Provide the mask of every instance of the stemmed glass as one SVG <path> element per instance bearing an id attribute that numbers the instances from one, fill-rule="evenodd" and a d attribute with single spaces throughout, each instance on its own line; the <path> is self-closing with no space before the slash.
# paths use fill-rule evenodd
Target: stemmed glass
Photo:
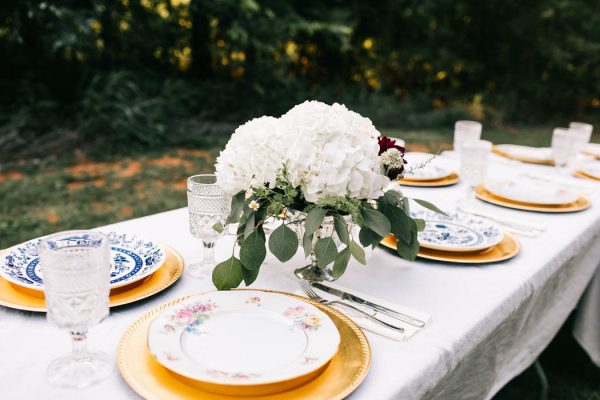
<path id="1" fill-rule="evenodd" d="M 72 355 L 53 360 L 47 371 L 47 378 L 53 384 L 64 387 L 83 388 L 108 377 L 113 369 L 113 359 L 104 353 L 87 350 L 86 341 L 88 329 L 108 316 L 109 312 L 110 272 L 110 251 L 108 238 L 101 233 L 92 231 L 66 231 L 46 237 L 40 242 L 40 264 L 43 269 L 44 289 L 48 320 L 61 328 L 70 331 L 72 340 Z"/>
<path id="2" fill-rule="evenodd" d="M 573 132 L 565 128 L 555 128 L 553 132 L 551 145 L 554 162 L 560 174 L 564 175 L 568 173 L 567 168 L 569 162 L 576 152 L 578 144 L 573 137 Z"/>
<path id="3" fill-rule="evenodd" d="M 455 152 L 460 152 L 462 145 L 467 142 L 473 141 L 480 140 L 481 136 L 482 128 L 482 124 L 476 121 L 461 120 L 456 122 L 455 125 L 454 135 L 453 148 Z"/>
<path id="4" fill-rule="evenodd" d="M 462 144 L 460 152 L 460 173 L 461 177 L 467 184 L 467 191 L 465 200 L 466 204 L 472 202 L 474 198 L 474 188 L 486 178 L 492 146 L 492 142 L 485 140 L 475 140 L 466 142 Z"/>
<path id="5" fill-rule="evenodd" d="M 218 224 L 225 227 L 225 222 L 229 214 L 231 205 L 231 199 L 226 193 L 217 183 L 216 175 L 212 174 L 202 174 L 189 177 L 187 181 L 187 190 L 190 231 L 194 237 L 202 240 L 204 249 L 204 258 L 199 262 L 190 264 L 186 269 L 188 275 L 195 278 L 205 278 L 210 274 L 216 263 L 214 256 L 214 248 L 216 240 L 223 234 L 223 230 L 217 231 L 214 227 Z"/>

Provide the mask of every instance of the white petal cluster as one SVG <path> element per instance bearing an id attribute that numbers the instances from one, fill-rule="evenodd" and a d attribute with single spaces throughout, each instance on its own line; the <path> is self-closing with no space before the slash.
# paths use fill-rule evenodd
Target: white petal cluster
<path id="1" fill-rule="evenodd" d="M 216 168 L 219 183 L 231 193 L 266 184 L 272 184 L 286 165 L 290 183 L 301 188 L 307 201 L 313 202 L 332 196 L 347 196 L 360 199 L 375 199 L 381 196 L 389 181 L 382 171 L 377 139 L 380 135 L 370 120 L 338 104 L 329 105 L 315 101 L 308 101 L 294 107 L 280 118 L 262 117 L 248 122 L 238 128 L 218 158 Z"/>
<path id="2" fill-rule="evenodd" d="M 274 185 L 277 177 L 283 166 L 287 146 L 284 139 L 284 128 L 279 119 L 272 117 L 263 116 L 249 121 L 237 128 L 224 149 L 217 158 L 215 167 L 218 183 L 226 191 L 232 195 L 242 190 L 247 190 L 253 187 L 260 187 L 266 184 Z"/>

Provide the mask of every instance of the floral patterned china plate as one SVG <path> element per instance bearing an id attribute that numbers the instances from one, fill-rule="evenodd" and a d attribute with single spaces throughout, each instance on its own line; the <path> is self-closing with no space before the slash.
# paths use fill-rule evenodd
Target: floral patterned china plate
<path id="1" fill-rule="evenodd" d="M 193 382 L 210 385 L 213 391 L 219 391 L 219 384 L 227 391 L 231 386 L 248 387 L 278 383 L 300 379 L 324 368 L 337 352 L 341 336 L 332 320 L 315 306 L 286 295 L 252 290 L 210 292 L 193 296 L 186 300 L 167 309 L 152 321 L 148 329 L 148 349 L 157 361 L 171 372 Z M 306 382 L 301 379 L 298 384 Z"/>
<path id="2" fill-rule="evenodd" d="M 576 201 L 581 197 L 580 193 L 549 183 L 542 183 L 525 178 L 520 178 L 517 180 L 493 180 L 485 181 L 483 185 L 486 190 L 496 196 L 513 201 L 539 205 L 563 205 L 572 203 Z"/>
<path id="3" fill-rule="evenodd" d="M 427 210 L 419 210 L 411 213 L 411 217 L 425 220 L 426 225 L 424 231 L 418 233 L 418 238 L 420 246 L 429 249 L 452 252 L 474 252 L 490 248 L 500 243 L 504 237 L 503 231 L 494 223 L 482 218 L 459 212 L 451 213 L 447 216 Z"/>
<path id="4" fill-rule="evenodd" d="M 128 234 L 122 234 L 111 232 L 106 234 L 111 242 L 111 289 L 131 284 L 147 277 L 159 269 L 165 260 L 166 254 L 156 243 Z M 0 275 L 12 283 L 30 289 L 43 291 L 43 269 L 39 262 L 39 244 L 41 239 L 34 239 L 10 249 L 0 264 Z M 86 240 L 86 237 L 73 237 L 72 240 Z"/>

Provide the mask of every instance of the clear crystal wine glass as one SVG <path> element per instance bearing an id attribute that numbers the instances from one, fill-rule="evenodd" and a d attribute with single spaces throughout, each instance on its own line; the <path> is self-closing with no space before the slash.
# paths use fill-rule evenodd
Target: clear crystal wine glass
<path id="1" fill-rule="evenodd" d="M 460 152 L 461 147 L 465 142 L 480 140 L 481 136 L 482 128 L 482 124 L 476 121 L 461 120 L 456 122 L 455 125 L 453 145 L 454 152 Z"/>
<path id="2" fill-rule="evenodd" d="M 492 142 L 485 140 L 476 140 L 463 143 L 461 147 L 460 156 L 460 173 L 461 177 L 467 184 L 467 191 L 465 200 L 466 204 L 472 202 L 474 198 L 474 188 L 486 178 L 492 147 Z"/>
<path id="3" fill-rule="evenodd" d="M 564 128 L 555 128 L 553 131 L 551 146 L 554 163 L 560 174 L 564 175 L 568 174 L 568 166 L 569 162 L 575 155 L 577 151 L 577 144 L 570 129 Z"/>
<path id="4" fill-rule="evenodd" d="M 215 242 L 223 233 L 214 229 L 215 225 L 219 224 L 224 227 L 225 223 L 230 211 L 231 203 L 231 199 L 222 188 L 217 183 L 216 175 L 212 174 L 202 174 L 189 177 L 187 183 L 188 206 L 189 216 L 190 231 L 194 237 L 202 240 L 204 249 L 204 256 L 201 261 L 190 264 L 186 269 L 188 275 L 197 278 L 202 278 L 207 277 L 215 266 L 214 250 Z"/>
<path id="5" fill-rule="evenodd" d="M 82 388 L 107 378 L 113 370 L 113 359 L 105 354 L 87 349 L 86 341 L 88 329 L 106 318 L 109 312 L 110 256 L 109 240 L 102 233 L 91 231 L 66 231 L 46 237 L 40 243 L 40 263 L 43 274 L 47 319 L 59 327 L 70 332 L 72 340 L 72 355 L 55 359 L 50 365 L 47 371 L 47 378 L 52 384 L 63 387 Z"/>

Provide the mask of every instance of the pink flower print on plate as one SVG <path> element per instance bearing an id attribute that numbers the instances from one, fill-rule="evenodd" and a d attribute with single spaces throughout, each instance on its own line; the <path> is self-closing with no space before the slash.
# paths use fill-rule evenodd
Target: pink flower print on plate
<path id="1" fill-rule="evenodd" d="M 305 311 L 304 307 L 300 305 L 294 307 L 290 307 L 285 311 L 284 311 L 283 315 L 287 317 L 297 317 L 302 315 Z"/>
<path id="2" fill-rule="evenodd" d="M 261 298 L 257 296 L 253 296 L 249 298 L 244 302 L 247 304 L 254 304 L 260 307 L 262 305 L 261 302 Z"/>
<path id="3" fill-rule="evenodd" d="M 198 329 L 206 319 L 210 318 L 211 312 L 218 306 L 211 300 L 206 301 L 208 302 L 187 304 L 186 306 L 175 311 L 173 315 L 171 315 L 169 319 L 179 327 L 183 327 L 186 331 L 194 333 L 201 333 Z"/>

